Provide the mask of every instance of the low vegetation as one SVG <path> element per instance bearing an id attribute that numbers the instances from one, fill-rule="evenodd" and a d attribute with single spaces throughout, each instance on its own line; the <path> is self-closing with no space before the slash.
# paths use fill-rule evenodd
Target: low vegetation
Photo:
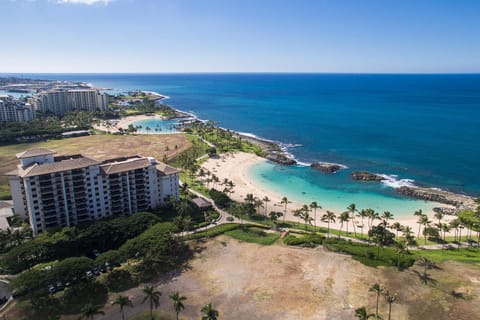
<path id="1" fill-rule="evenodd" d="M 242 139 L 241 136 L 227 129 L 218 128 L 214 122 L 210 121 L 206 123 L 200 122 L 196 122 L 190 125 L 185 131 L 194 134 L 215 145 L 216 151 L 220 153 L 227 152 L 240 151 L 254 153 L 260 156 L 265 156 L 264 152 L 259 146 L 255 145 L 248 141 Z"/>
<path id="2" fill-rule="evenodd" d="M 225 235 L 229 236 L 233 238 L 241 241 L 255 243 L 263 245 L 271 245 L 277 241 L 280 237 L 278 233 L 267 233 L 265 229 L 253 226 L 243 226 L 237 229 L 225 232 Z"/>

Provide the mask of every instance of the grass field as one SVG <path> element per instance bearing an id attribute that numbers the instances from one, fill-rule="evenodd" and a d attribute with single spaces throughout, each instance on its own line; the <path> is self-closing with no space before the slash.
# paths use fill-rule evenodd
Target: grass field
<path id="1" fill-rule="evenodd" d="M 249 227 L 244 226 L 243 228 L 239 228 L 234 230 L 228 231 L 224 234 L 241 241 L 255 243 L 263 245 L 271 245 L 279 239 L 280 235 L 277 233 L 268 233 L 263 229 L 256 227 L 249 226 Z"/>
<path id="2" fill-rule="evenodd" d="M 64 139 L 33 143 L 19 144 L 0 146 L 0 198 L 9 196 L 9 191 L 7 179 L 3 174 L 16 168 L 18 161 L 15 155 L 28 149 L 37 148 L 44 148 L 51 149 L 57 152 L 57 155 L 76 154 L 80 153 L 86 156 L 99 160 L 123 156 L 136 155 L 152 156 L 161 161 L 166 154 L 170 158 L 187 149 L 192 145 L 183 134 L 164 134 L 160 135 L 130 135 L 126 136 L 118 135 L 96 135 Z M 170 150 L 168 154 L 164 151 L 167 145 Z"/>

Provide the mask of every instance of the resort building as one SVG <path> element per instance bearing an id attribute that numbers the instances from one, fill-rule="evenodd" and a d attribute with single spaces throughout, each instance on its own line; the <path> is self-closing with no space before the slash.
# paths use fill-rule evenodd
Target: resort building
<path id="1" fill-rule="evenodd" d="M 33 149 L 17 154 L 17 158 L 21 160 L 17 169 L 7 174 L 12 195 L 15 213 L 29 219 L 34 235 L 53 227 L 70 226 L 96 219 L 114 216 L 128 215 L 140 211 L 155 209 L 165 204 L 172 197 L 179 200 L 179 171 L 150 157 L 136 156 L 99 161 L 80 155 L 54 156 L 55 152 L 47 149 Z"/>
<path id="2" fill-rule="evenodd" d="M 30 121 L 35 118 L 35 114 L 33 106 L 19 99 L 6 95 L 0 95 L 0 122 L 19 122 Z"/>
<path id="3" fill-rule="evenodd" d="M 45 113 L 52 113 L 59 116 L 63 116 L 70 111 L 77 110 L 89 111 L 92 112 L 104 110 L 108 109 L 108 95 L 97 90 L 93 89 L 75 89 L 73 90 L 53 90 L 42 92 L 35 96 L 32 101 L 36 110 Z"/>

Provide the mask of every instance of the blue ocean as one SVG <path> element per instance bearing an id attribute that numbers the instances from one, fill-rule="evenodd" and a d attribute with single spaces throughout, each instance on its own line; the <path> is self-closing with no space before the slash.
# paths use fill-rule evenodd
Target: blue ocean
<path id="1" fill-rule="evenodd" d="M 170 98 L 164 101 L 176 108 L 191 112 L 201 119 L 215 120 L 220 126 L 281 143 L 300 163 L 307 164 L 318 161 L 341 163 L 349 168 L 332 175 L 325 175 L 305 166 L 284 167 L 269 163 L 252 168 L 250 175 L 264 185 L 298 200 L 317 199 L 331 207 L 345 207 L 351 202 L 382 208 L 389 206 L 416 207 L 427 204 L 397 196 L 391 187 L 406 184 L 434 187 L 475 196 L 480 196 L 480 141 L 480 75 L 411 75 L 337 74 L 41 74 L 29 75 L 24 77 L 85 81 L 98 87 L 111 88 L 115 92 L 137 89 L 156 91 Z M 353 182 L 349 177 L 349 172 L 361 170 L 387 175 L 390 179 L 384 184 Z"/>

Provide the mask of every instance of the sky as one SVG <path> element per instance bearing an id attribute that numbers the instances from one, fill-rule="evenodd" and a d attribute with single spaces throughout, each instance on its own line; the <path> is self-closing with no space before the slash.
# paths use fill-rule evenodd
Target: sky
<path id="1" fill-rule="evenodd" d="M 480 73 L 480 1 L 476 0 L 208 0 L 0 0 L 0 28 L 2 32 L 0 50 L 0 73 L 120 72 L 317 72 L 362 73 Z"/>

